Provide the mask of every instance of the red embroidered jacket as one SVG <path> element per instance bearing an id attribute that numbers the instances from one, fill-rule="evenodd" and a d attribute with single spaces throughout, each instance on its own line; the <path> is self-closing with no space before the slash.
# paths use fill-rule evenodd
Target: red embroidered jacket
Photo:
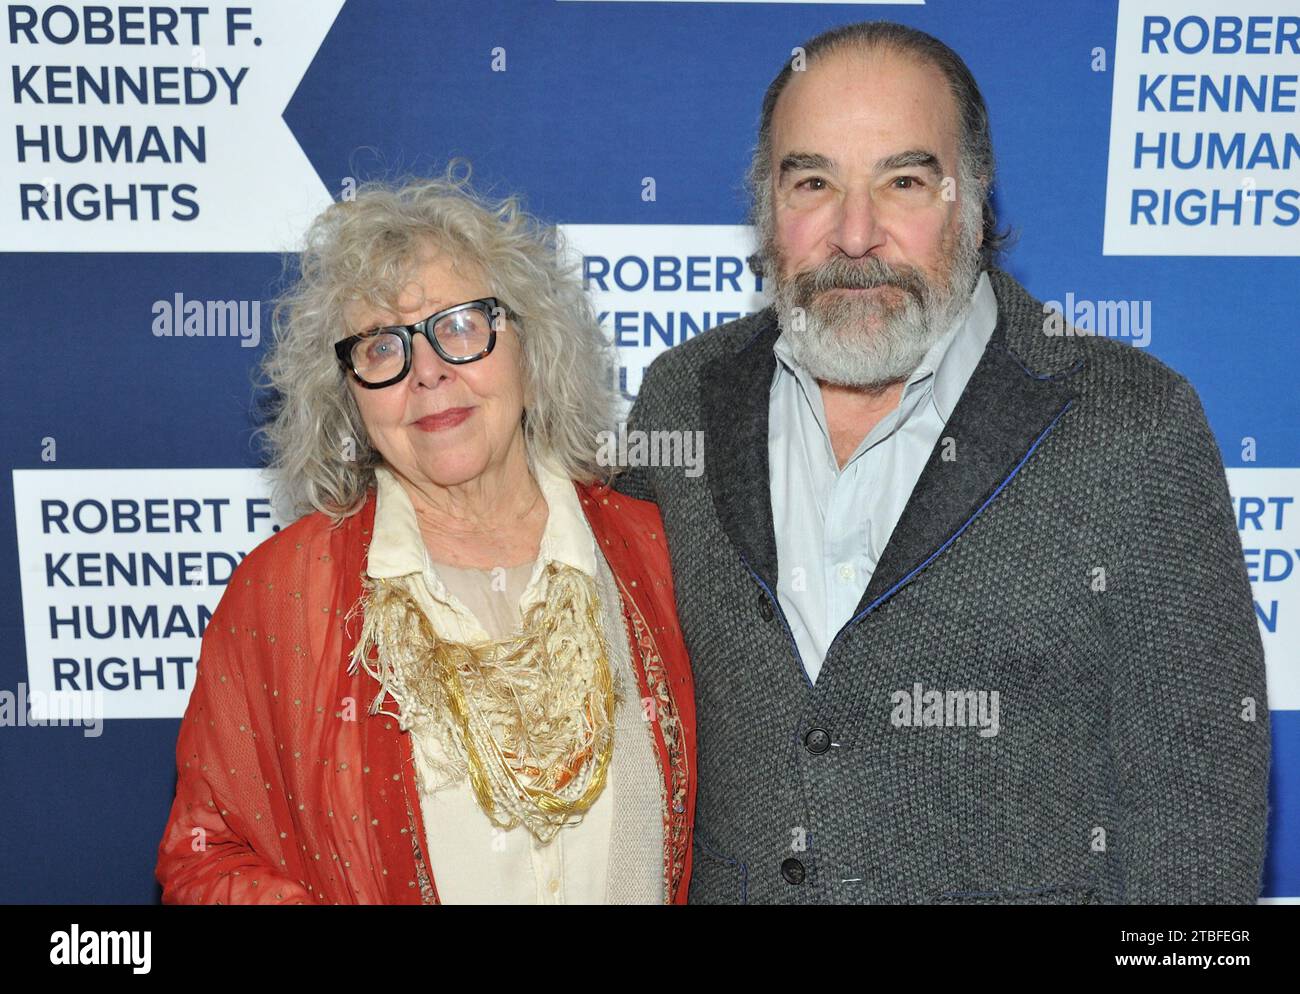
<path id="1" fill-rule="evenodd" d="M 343 621 L 359 597 L 376 506 L 373 489 L 363 508 L 332 529 L 325 514 L 309 514 L 255 548 L 236 569 L 203 638 L 196 680 L 177 743 L 178 787 L 160 847 L 156 871 L 165 903 L 437 903 L 438 897 L 428 864 L 409 735 L 389 716 L 367 714 L 379 686 L 360 667 L 350 676 L 348 664 L 362 620 Z M 622 592 L 622 607 L 643 702 L 654 727 L 657 755 L 665 783 L 664 866 L 669 902 L 685 904 L 690 874 L 696 778 L 695 706 L 688 659 L 677 620 L 666 544 L 657 507 L 599 486 L 577 486 L 581 505 Z"/>

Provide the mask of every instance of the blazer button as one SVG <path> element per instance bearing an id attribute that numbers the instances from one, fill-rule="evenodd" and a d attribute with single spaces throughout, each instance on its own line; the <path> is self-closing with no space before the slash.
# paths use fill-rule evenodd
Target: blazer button
<path id="1" fill-rule="evenodd" d="M 774 612 L 770 602 L 766 594 L 760 592 L 758 596 L 758 607 L 760 615 L 765 622 L 770 622 L 774 616 Z"/>
<path id="2" fill-rule="evenodd" d="M 805 868 L 801 861 L 792 857 L 784 860 L 781 864 L 781 872 L 782 876 L 788 883 L 796 885 L 803 883 L 805 876 Z"/>
<path id="3" fill-rule="evenodd" d="M 830 734 L 823 728 L 812 728 L 805 735 L 805 746 L 810 753 L 817 755 L 825 753 L 831 746 Z"/>

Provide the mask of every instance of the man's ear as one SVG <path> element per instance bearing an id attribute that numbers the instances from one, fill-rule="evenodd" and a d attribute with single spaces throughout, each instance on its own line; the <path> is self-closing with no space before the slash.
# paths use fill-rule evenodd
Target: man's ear
<path id="1" fill-rule="evenodd" d="M 983 222 L 984 214 L 984 204 L 986 203 L 989 191 L 988 177 L 985 175 L 979 175 L 977 179 L 979 190 L 981 209 L 981 221 L 978 227 L 977 248 L 982 248 L 984 240 L 984 226 Z"/>

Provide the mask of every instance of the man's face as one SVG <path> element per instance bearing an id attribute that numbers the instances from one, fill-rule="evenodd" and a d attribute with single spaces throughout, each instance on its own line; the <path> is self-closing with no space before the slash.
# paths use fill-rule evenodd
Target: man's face
<path id="1" fill-rule="evenodd" d="M 978 272 L 979 192 L 959 189 L 958 115 L 946 81 L 936 69 L 893 54 L 846 51 L 819 59 L 809 70 L 795 73 L 779 100 L 772 117 L 772 226 L 764 253 L 774 262 L 773 291 L 784 329 L 790 334 L 798 356 L 819 379 L 872 386 L 907 376 L 964 303 Z M 786 327 L 796 319 L 813 326 L 811 330 Z"/>

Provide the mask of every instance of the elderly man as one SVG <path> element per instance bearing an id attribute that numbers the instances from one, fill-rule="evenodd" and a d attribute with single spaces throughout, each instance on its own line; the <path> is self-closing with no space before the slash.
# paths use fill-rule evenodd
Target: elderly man
<path id="1" fill-rule="evenodd" d="M 964 62 L 936 38 L 895 24 L 873 23 L 842 27 L 811 40 L 767 89 L 751 177 L 759 254 L 774 306 L 667 351 L 648 368 L 629 428 L 705 431 L 704 476 L 664 467 L 629 469 L 619 486 L 660 505 L 670 549 L 679 610 L 694 669 L 699 718 L 699 784 L 692 902 L 1252 902 L 1259 894 L 1265 839 L 1269 728 L 1262 649 L 1221 459 L 1195 391 L 1185 379 L 1139 349 L 1076 333 L 993 264 L 1000 246 L 989 198 L 994 172 L 986 106 Z"/>

